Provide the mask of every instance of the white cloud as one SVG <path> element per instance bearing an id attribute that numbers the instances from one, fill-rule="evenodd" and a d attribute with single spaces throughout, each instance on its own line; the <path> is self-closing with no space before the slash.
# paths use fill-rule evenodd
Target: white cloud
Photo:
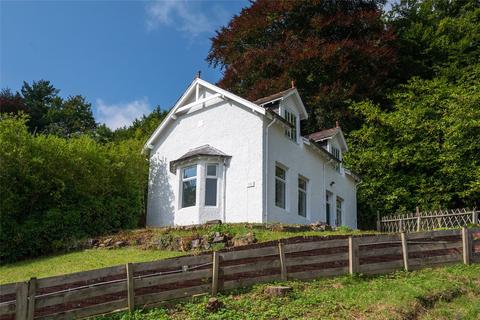
<path id="1" fill-rule="evenodd" d="M 202 2 L 200 2 L 181 0 L 158 0 L 147 4 L 146 8 L 147 14 L 147 27 L 151 30 L 156 28 L 160 25 L 174 26 L 177 30 L 182 31 L 188 34 L 192 37 L 195 37 L 203 33 L 212 33 L 215 29 L 216 25 L 212 22 L 219 20 L 216 13 L 214 17 L 208 17 L 205 13 L 201 11 L 201 6 L 197 5 Z M 221 11 L 222 10 L 218 10 L 220 15 Z"/>
<path id="2" fill-rule="evenodd" d="M 141 116 L 150 112 L 151 108 L 147 98 L 145 96 L 144 98 L 125 103 L 109 104 L 105 103 L 102 99 L 96 99 L 96 120 L 101 123 L 105 123 L 108 127 L 114 130 L 121 127 L 130 125 L 134 119 L 141 117 Z"/>

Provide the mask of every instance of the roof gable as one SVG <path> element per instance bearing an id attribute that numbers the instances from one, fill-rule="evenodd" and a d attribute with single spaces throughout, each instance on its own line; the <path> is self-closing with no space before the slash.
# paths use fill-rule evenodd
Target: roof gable
<path id="1" fill-rule="evenodd" d="M 290 97 L 294 101 L 296 106 L 298 109 L 300 116 L 300 120 L 304 120 L 308 118 L 308 114 L 301 98 L 296 88 L 293 87 L 288 89 L 259 99 L 253 102 L 257 104 L 257 105 L 264 106 L 273 102 L 278 101 L 283 101 Z"/>
<path id="2" fill-rule="evenodd" d="M 316 142 L 320 142 L 332 139 L 337 139 L 341 147 L 343 152 L 348 151 L 348 147 L 343 132 L 339 126 L 332 128 L 326 129 L 307 135 L 307 138 Z"/>
<path id="3" fill-rule="evenodd" d="M 213 101 L 232 100 L 263 115 L 267 114 L 266 110 L 258 105 L 240 97 L 232 93 L 199 78 L 196 78 L 189 86 L 169 112 L 165 118 L 153 133 L 144 145 L 144 150 L 153 148 L 154 143 L 161 133 L 170 122 L 175 121 L 177 117 L 188 112 L 192 108 L 209 103 Z M 198 94 L 201 87 L 207 88 L 210 94 L 206 97 L 200 98 Z"/>

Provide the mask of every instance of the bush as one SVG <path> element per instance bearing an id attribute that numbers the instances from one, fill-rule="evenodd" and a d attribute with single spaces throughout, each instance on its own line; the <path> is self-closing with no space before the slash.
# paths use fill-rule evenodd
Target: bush
<path id="1" fill-rule="evenodd" d="M 87 136 L 66 139 L 51 135 L 31 135 L 27 130 L 26 117 L 1 116 L 0 121 L 0 161 L 1 165 L 0 180 L 1 195 L 0 200 L 0 259 L 3 263 L 69 249 L 78 239 L 117 231 L 121 229 L 137 227 L 144 212 L 144 197 L 148 173 L 148 163 L 140 152 L 141 148 L 140 141 L 128 140 L 113 144 L 101 145 Z"/>

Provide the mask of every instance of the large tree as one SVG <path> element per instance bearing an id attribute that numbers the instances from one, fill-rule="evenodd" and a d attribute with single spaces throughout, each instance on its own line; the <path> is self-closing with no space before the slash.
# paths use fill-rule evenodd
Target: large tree
<path id="1" fill-rule="evenodd" d="M 399 211 L 413 211 L 416 206 L 426 209 L 469 207 L 480 206 L 480 64 L 476 64 L 458 80 L 452 83 L 447 76 L 430 80 L 414 79 L 391 95 L 392 111 L 382 111 L 379 106 L 371 102 L 356 103 L 352 108 L 361 115 L 364 120 L 362 128 L 350 134 L 351 149 L 346 156 L 346 163 L 362 177 L 363 181 L 359 188 L 359 221 L 362 226 L 371 226 L 377 210 L 382 214 L 389 214 Z"/>
<path id="2" fill-rule="evenodd" d="M 347 129 L 357 126 L 355 118 L 349 113 L 346 102 L 351 99 L 356 100 L 367 98 L 379 99 L 388 85 L 389 74 L 395 65 L 396 57 L 393 45 L 394 34 L 381 18 L 384 1 L 376 0 L 357 0 L 345 1 L 323 0 L 301 1 L 276 1 L 260 0 L 254 2 L 231 20 L 227 26 L 220 29 L 212 40 L 212 45 L 207 60 L 213 67 L 220 67 L 223 71 L 223 78 L 219 81 L 219 85 L 249 99 L 255 99 L 288 88 L 292 79 L 294 80 L 310 112 L 311 119 L 307 130 L 330 126 L 336 120 L 340 120 Z"/>
<path id="3" fill-rule="evenodd" d="M 395 74 L 399 81 L 404 82 L 414 76 L 431 79 L 436 76 L 446 76 L 452 80 L 461 75 L 465 68 L 469 68 L 480 61 L 480 2 L 476 0 L 453 1 L 449 0 L 402 0 L 394 5 L 388 16 L 389 23 L 395 28 L 397 36 L 399 67 Z"/>

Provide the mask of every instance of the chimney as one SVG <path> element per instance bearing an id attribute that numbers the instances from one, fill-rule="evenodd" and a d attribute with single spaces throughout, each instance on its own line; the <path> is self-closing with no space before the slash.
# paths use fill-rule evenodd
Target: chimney
<path id="1" fill-rule="evenodd" d="M 195 78 L 196 79 L 201 78 L 201 71 L 200 70 L 196 73 Z"/>
<path id="2" fill-rule="evenodd" d="M 339 122 L 337 119 L 336 124 L 336 128 L 340 128 Z"/>
<path id="3" fill-rule="evenodd" d="M 291 80 L 291 88 L 295 88 L 295 81 L 293 80 Z"/>

